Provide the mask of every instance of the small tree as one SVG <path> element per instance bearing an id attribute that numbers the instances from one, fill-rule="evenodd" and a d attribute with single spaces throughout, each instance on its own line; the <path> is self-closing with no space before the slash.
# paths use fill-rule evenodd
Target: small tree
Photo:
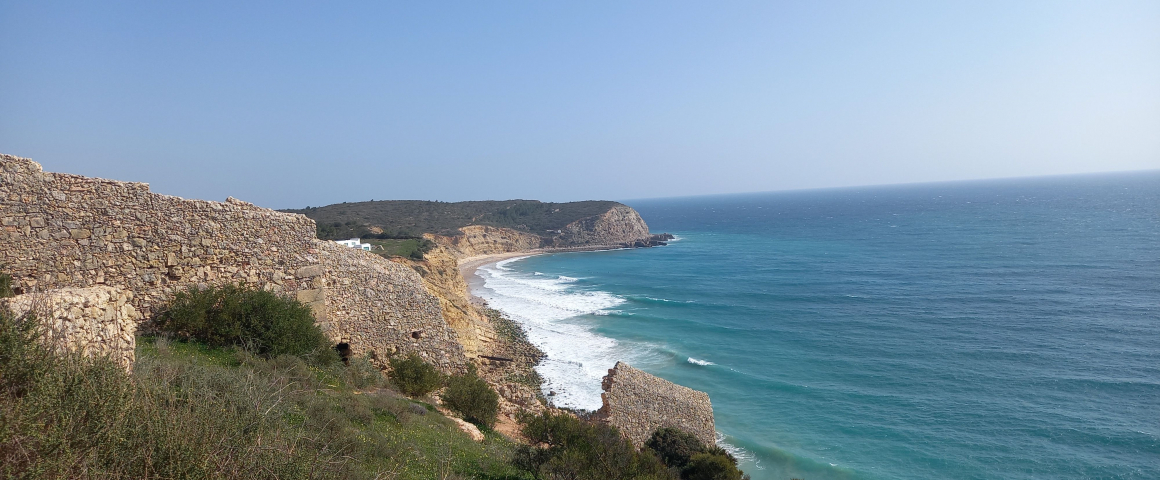
<path id="1" fill-rule="evenodd" d="M 695 436 L 679 429 L 663 427 L 658 429 L 644 445 L 653 450 L 666 465 L 680 469 L 685 467 L 693 455 L 705 452 L 705 445 Z"/>
<path id="2" fill-rule="evenodd" d="M 409 396 L 416 397 L 428 394 L 441 386 L 444 376 L 433 366 L 424 361 L 418 354 L 413 352 L 403 358 L 396 357 L 389 360 L 391 370 L 387 377 L 398 387 L 400 391 Z"/>
<path id="3" fill-rule="evenodd" d="M 484 380 L 480 378 L 472 371 L 465 375 L 454 376 L 449 379 L 447 389 L 441 396 L 444 405 L 463 416 L 469 422 L 489 428 L 493 426 L 496 420 L 498 411 L 498 395 Z"/>

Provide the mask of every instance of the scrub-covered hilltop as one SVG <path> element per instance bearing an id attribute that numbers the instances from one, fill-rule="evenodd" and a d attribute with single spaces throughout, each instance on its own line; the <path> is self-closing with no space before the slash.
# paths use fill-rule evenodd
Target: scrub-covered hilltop
<path id="1" fill-rule="evenodd" d="M 319 238 L 331 239 L 352 238 L 416 238 L 426 234 L 451 239 L 486 232 L 489 236 L 500 235 L 515 238 L 520 250 L 540 248 L 562 248 L 596 246 L 644 246 L 653 244 L 662 239 L 651 236 L 646 224 L 632 208 L 616 202 L 606 201 L 591 201 L 560 203 L 548 203 L 531 200 L 508 200 L 504 201 L 477 201 L 452 203 L 421 201 L 374 201 L 350 203 L 283 211 L 305 215 L 317 222 Z"/>

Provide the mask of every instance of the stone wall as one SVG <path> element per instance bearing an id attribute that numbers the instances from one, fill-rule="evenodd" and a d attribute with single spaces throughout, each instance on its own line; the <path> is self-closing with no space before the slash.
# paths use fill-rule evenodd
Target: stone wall
<path id="1" fill-rule="evenodd" d="M 41 165 L 27 159 L 0 154 L 0 269 L 13 275 L 16 291 L 25 293 L 71 287 L 117 286 L 133 293 L 132 304 L 145 318 L 154 315 L 176 289 L 199 285 L 242 283 L 299 298 L 310 304 L 332 340 L 347 342 L 354 354 L 415 350 L 453 371 L 464 362 L 453 331 L 443 321 L 436 298 L 426 291 L 414 271 L 371 254 L 317 240 L 314 222 L 304 216 L 276 212 L 230 198 L 223 203 L 181 198 L 151 193 L 147 184 L 115 181 L 42 171 Z"/>
<path id="2" fill-rule="evenodd" d="M 634 368 L 622 362 L 618 362 L 603 379 L 603 406 L 598 412 L 599 416 L 620 430 L 635 446 L 640 447 L 648 440 L 656 429 L 663 427 L 676 428 L 693 434 L 707 445 L 716 444 L 713 412 L 710 400 L 706 393 L 678 385 Z"/>
<path id="3" fill-rule="evenodd" d="M 315 301 L 325 292 L 324 313 L 315 303 L 316 317 L 325 318 L 322 327 L 334 341 L 350 344 L 352 355 L 370 354 L 381 361 L 392 355 L 414 352 L 445 371 L 460 372 L 465 368 L 466 357 L 455 331 L 443 320 L 440 300 L 427 290 L 419 274 L 407 266 L 361 250 L 345 247 L 329 241 L 319 241 L 319 267 L 304 267 L 305 274 L 318 273 L 310 285 L 319 289 L 298 290 L 299 299 L 308 302 Z"/>
<path id="4" fill-rule="evenodd" d="M 58 347 L 81 352 L 86 355 L 105 355 L 129 369 L 135 359 L 135 335 L 141 316 L 132 303 L 133 293 L 121 289 L 105 286 L 86 288 L 64 288 L 45 293 L 32 293 L 20 295 L 3 301 L 4 306 L 19 315 L 32 312 L 47 329 L 46 339 Z"/>

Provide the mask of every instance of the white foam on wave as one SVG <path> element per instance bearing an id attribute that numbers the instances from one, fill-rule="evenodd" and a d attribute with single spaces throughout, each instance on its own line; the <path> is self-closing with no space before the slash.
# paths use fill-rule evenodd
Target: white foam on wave
<path id="1" fill-rule="evenodd" d="M 687 360 L 688 363 L 703 366 L 717 365 L 715 363 L 710 361 L 698 359 L 692 357 L 688 357 Z"/>
<path id="2" fill-rule="evenodd" d="M 633 361 L 638 355 L 632 347 L 593 332 L 593 326 L 581 317 L 588 315 L 606 315 L 615 311 L 614 307 L 626 303 L 624 299 L 606 292 L 585 290 L 575 285 L 578 279 L 562 276 L 523 274 L 511 268 L 509 264 L 521 258 L 513 258 L 482 267 L 475 272 L 483 281 L 483 286 L 472 293 L 486 300 L 491 307 L 502 311 L 525 328 L 529 339 L 546 353 L 547 357 L 536 369 L 545 380 L 544 392 L 556 392 L 550 399 L 556 406 L 594 410 L 601 406 L 601 379 L 617 360 Z"/>
<path id="3" fill-rule="evenodd" d="M 760 460 L 751 452 L 741 447 L 732 444 L 727 441 L 727 436 L 719 431 L 715 431 L 715 443 L 739 461 L 739 463 L 750 463 L 758 470 L 766 469 L 760 464 Z"/>

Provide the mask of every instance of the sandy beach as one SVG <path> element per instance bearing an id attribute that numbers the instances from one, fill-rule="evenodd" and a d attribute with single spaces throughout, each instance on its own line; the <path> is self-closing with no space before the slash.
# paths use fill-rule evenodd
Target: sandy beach
<path id="1" fill-rule="evenodd" d="M 507 259 L 519 257 L 526 257 L 551 253 L 596 251 L 613 250 L 625 248 L 632 248 L 619 245 L 591 245 L 593 246 L 563 248 L 541 249 L 519 252 L 509 252 L 465 257 L 458 260 L 458 266 L 465 281 L 470 282 L 476 270 L 482 266 L 501 261 Z"/>
<path id="2" fill-rule="evenodd" d="M 463 258 L 458 261 L 458 266 L 465 281 L 470 281 L 477 269 L 485 265 L 512 258 L 539 255 L 546 252 L 530 251 L 532 252 L 508 252 L 495 254 L 481 255 Z"/>

